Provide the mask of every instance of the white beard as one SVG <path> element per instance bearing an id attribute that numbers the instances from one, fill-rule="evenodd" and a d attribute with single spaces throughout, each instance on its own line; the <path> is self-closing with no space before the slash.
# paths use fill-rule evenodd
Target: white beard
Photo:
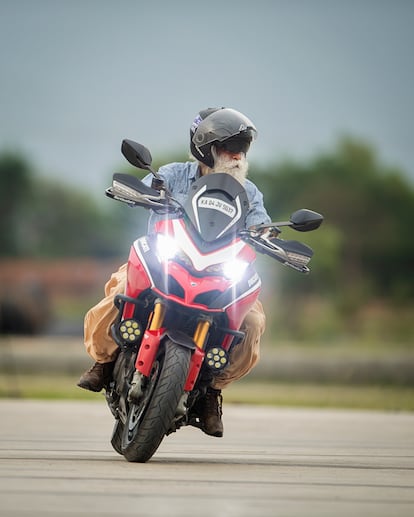
<path id="1" fill-rule="evenodd" d="M 230 175 L 244 185 L 248 172 L 248 162 L 246 157 L 243 153 L 241 159 L 237 160 L 232 159 L 224 155 L 218 156 L 213 147 L 212 153 L 214 160 L 214 169 L 208 169 L 207 174 L 212 173 L 226 173 Z"/>

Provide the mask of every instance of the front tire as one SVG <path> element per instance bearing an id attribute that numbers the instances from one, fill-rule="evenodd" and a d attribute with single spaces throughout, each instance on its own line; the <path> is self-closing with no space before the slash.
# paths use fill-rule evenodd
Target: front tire
<path id="1" fill-rule="evenodd" d="M 165 435 L 171 426 L 178 404 L 183 392 L 189 369 L 191 350 L 178 345 L 167 338 L 164 345 L 165 354 L 163 358 L 155 362 L 150 376 L 148 385 L 143 396 L 143 400 L 138 404 L 131 404 L 122 438 L 122 453 L 129 462 L 147 462 L 156 451 Z"/>
<path id="2" fill-rule="evenodd" d="M 111 444 L 114 449 L 118 454 L 123 455 L 122 450 L 122 438 L 124 430 L 124 426 L 118 418 L 115 422 L 111 439 Z"/>

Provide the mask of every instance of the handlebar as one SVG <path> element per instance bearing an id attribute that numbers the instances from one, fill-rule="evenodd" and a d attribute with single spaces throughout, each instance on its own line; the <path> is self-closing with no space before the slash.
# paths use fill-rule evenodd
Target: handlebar
<path id="1" fill-rule="evenodd" d="M 239 231 L 238 235 L 259 252 L 270 256 L 287 266 L 303 273 L 309 273 L 307 265 L 313 255 L 313 250 L 308 246 L 297 241 L 279 239 L 277 235 L 281 234 L 280 226 L 288 226 L 299 231 L 309 231 L 319 227 L 323 219 L 321 215 L 306 209 L 302 209 L 295 212 L 288 221 L 263 224 Z M 126 174 L 116 173 L 113 177 L 113 185 L 104 191 L 108 197 L 125 203 L 131 206 L 141 206 L 152 210 L 158 213 L 174 213 L 178 215 L 185 213 L 183 206 L 162 188 L 159 190 L 149 187 L 136 177 Z"/>

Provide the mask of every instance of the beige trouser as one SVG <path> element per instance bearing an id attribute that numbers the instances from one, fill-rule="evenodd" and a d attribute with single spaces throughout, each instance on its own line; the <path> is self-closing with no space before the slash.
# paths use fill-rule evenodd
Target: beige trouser
<path id="1" fill-rule="evenodd" d="M 114 295 L 125 293 L 126 275 L 126 263 L 120 267 L 118 271 L 112 274 L 110 279 L 105 286 L 105 297 L 95 306 L 86 313 L 84 324 L 84 332 L 85 346 L 88 353 L 96 362 L 104 363 L 113 361 L 117 355 L 118 347 L 111 337 L 111 326 L 119 312 L 114 303 Z M 245 339 L 233 349 L 230 356 L 230 364 L 222 373 L 215 378 L 214 385 L 215 389 L 221 389 L 244 376 L 255 366 L 259 359 L 260 351 L 260 339 L 265 329 L 265 317 L 262 305 L 258 299 L 245 318 L 241 328 L 246 334 Z"/>

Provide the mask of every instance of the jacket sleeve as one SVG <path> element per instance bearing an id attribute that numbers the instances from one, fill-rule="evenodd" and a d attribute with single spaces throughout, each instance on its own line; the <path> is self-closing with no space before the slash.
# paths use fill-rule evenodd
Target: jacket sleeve
<path id="1" fill-rule="evenodd" d="M 249 180 L 246 180 L 245 186 L 246 190 L 249 200 L 250 204 L 250 208 L 246 219 L 246 223 L 247 229 L 254 225 L 272 222 L 264 206 L 263 195 L 256 186 L 256 185 Z"/>

